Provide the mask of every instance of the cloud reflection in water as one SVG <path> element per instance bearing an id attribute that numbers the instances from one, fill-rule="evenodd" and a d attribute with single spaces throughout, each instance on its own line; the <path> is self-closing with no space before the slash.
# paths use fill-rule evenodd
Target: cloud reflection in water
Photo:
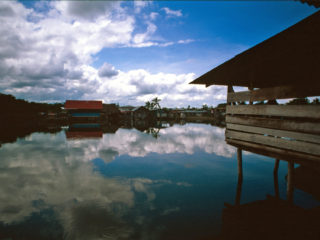
<path id="1" fill-rule="evenodd" d="M 106 162 L 110 162 L 117 156 L 124 155 L 128 155 L 132 157 L 144 157 L 150 153 L 167 154 L 175 153 L 194 154 L 196 150 L 201 150 L 209 154 L 215 154 L 219 156 L 230 157 L 235 153 L 235 149 L 225 143 L 224 129 L 213 127 L 209 125 L 195 124 L 189 124 L 184 126 L 176 125 L 172 127 L 164 129 L 161 129 L 159 138 L 154 138 L 150 135 L 131 129 L 120 129 L 114 134 L 105 134 L 101 140 L 99 139 L 86 141 L 78 140 L 68 141 L 69 155 L 67 158 L 69 162 L 73 159 L 87 161 L 97 158 L 101 158 Z"/>
<path id="2" fill-rule="evenodd" d="M 33 214 L 49 208 L 56 212 L 58 220 L 63 227 L 65 236 L 69 239 L 92 239 L 99 236 L 103 239 L 129 239 L 135 230 L 123 220 L 128 211 L 135 207 L 135 199 L 137 194 L 145 195 L 148 208 L 154 208 L 152 202 L 157 198 L 152 188 L 156 185 L 162 184 L 173 185 L 180 187 L 190 187 L 190 184 L 182 182 L 175 182 L 163 179 L 153 180 L 145 178 L 126 178 L 122 177 L 110 178 L 101 175 L 98 171 L 94 171 L 93 159 L 102 158 L 107 163 L 113 161 L 117 156 L 126 155 L 133 157 L 144 157 L 151 153 L 164 154 L 178 153 L 192 154 L 199 150 L 212 154 L 227 157 L 231 157 L 236 150 L 224 143 L 224 130 L 207 125 L 190 124 L 183 126 L 176 125 L 160 131 L 160 137 L 156 139 L 145 133 L 130 129 L 120 129 L 114 134 L 105 134 L 102 139 L 93 139 L 66 141 L 64 132 L 55 135 L 35 133 L 25 139 L 21 139 L 12 144 L 4 144 L 0 149 L 0 222 L 7 224 L 11 224 L 24 221 Z M 141 213 L 137 213 L 134 220 L 138 225 L 144 224 L 147 219 Z M 167 215 L 173 212 L 179 211 L 179 207 L 171 207 L 160 214 Z"/>

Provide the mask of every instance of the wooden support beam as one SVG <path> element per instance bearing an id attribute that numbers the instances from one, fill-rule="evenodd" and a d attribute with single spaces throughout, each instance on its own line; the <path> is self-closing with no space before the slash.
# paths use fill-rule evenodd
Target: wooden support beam
<path id="1" fill-rule="evenodd" d="M 250 142 L 246 142 L 241 140 L 231 139 L 226 139 L 227 143 L 236 147 L 240 147 L 244 150 L 254 153 L 263 155 L 268 156 L 274 158 L 279 158 L 279 159 L 288 161 L 289 160 L 293 160 L 298 163 L 306 165 L 310 165 L 313 166 L 314 164 L 317 165 L 320 163 L 320 157 L 311 155 L 283 149 L 276 148 L 271 146 L 268 146 Z"/>
<path id="2" fill-rule="evenodd" d="M 265 88 L 254 90 L 238 92 L 229 92 L 227 98 L 227 102 L 247 101 L 251 101 L 251 102 L 255 101 L 272 100 L 278 99 L 297 98 L 301 98 L 315 96 L 320 96 L 320 83 L 315 83 L 311 88 L 310 85 L 290 86 L 284 86 L 269 88 Z"/>
<path id="3" fill-rule="evenodd" d="M 280 160 L 279 159 L 275 159 L 275 165 L 273 175 L 274 173 L 274 184 L 275 192 L 275 196 L 278 200 L 280 197 L 279 191 L 278 176 L 278 172 L 279 164 Z"/>
<path id="4" fill-rule="evenodd" d="M 279 119 L 265 118 L 253 116 L 233 116 L 227 115 L 226 118 L 226 123 L 230 123 L 260 127 L 270 128 L 275 129 L 292 131 L 306 133 L 320 134 L 320 122 L 304 121 L 299 120 L 295 119 L 290 120 L 286 119 L 287 120 Z"/>
<path id="5" fill-rule="evenodd" d="M 287 200 L 292 203 L 293 203 L 293 201 L 294 193 L 293 195 L 294 189 L 294 163 L 293 161 L 289 161 L 288 163 L 288 167 L 287 182 Z"/>
<path id="6" fill-rule="evenodd" d="M 234 93 L 234 90 L 232 85 L 228 85 L 227 92 L 227 94 L 232 93 Z M 233 105 L 236 103 L 232 102 L 228 102 L 227 105 Z"/>
<path id="7" fill-rule="evenodd" d="M 240 148 L 237 149 L 237 153 L 238 171 L 238 179 L 236 195 L 235 204 L 236 206 L 240 206 L 241 199 L 242 185 L 243 180 L 242 165 L 242 149 Z"/>
<path id="8" fill-rule="evenodd" d="M 241 148 L 237 148 L 237 153 L 238 169 L 238 175 L 241 175 L 242 177 L 242 150 Z"/>
<path id="9" fill-rule="evenodd" d="M 252 86 L 248 88 L 249 90 L 250 95 L 253 91 L 253 87 Z M 249 99 L 249 104 L 252 105 L 253 105 L 253 100 Z M 252 84 L 252 80 L 250 83 Z M 243 100 L 241 101 L 245 101 L 247 100 Z"/>
<path id="10" fill-rule="evenodd" d="M 279 164 L 280 160 L 279 159 L 275 159 L 275 165 L 274 170 L 274 174 L 278 174 Z"/>
<path id="11" fill-rule="evenodd" d="M 249 133 L 241 132 L 230 130 L 227 129 L 225 135 L 226 133 L 226 138 L 236 139 L 239 140 L 256 143 L 274 147 L 281 149 L 288 150 L 305 153 L 313 155 L 318 156 L 320 157 L 320 148 L 318 144 L 304 142 L 292 141 L 286 139 L 280 138 L 261 135 Z"/>
<path id="12" fill-rule="evenodd" d="M 269 116 L 288 117 L 297 118 L 301 118 L 320 119 L 320 106 L 316 105 L 240 105 L 236 106 L 226 106 L 226 114 L 252 115 Z"/>
<path id="13" fill-rule="evenodd" d="M 227 129 L 232 130 L 259 134 L 273 136 L 289 138 L 293 140 L 303 141 L 308 142 L 320 144 L 320 140 L 320 135 L 308 134 L 290 131 L 279 130 L 267 128 L 258 127 L 242 125 L 237 124 L 227 123 Z M 319 149 L 320 147 L 320 145 L 319 144 Z"/>

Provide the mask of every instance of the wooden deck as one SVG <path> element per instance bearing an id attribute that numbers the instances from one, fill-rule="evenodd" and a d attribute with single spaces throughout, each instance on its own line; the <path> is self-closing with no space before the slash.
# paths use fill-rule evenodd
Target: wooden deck
<path id="1" fill-rule="evenodd" d="M 254 105 L 254 101 L 272 100 L 281 99 L 291 97 L 299 97 L 320 96 L 320 85 L 316 83 L 313 87 L 297 86 L 285 86 L 270 88 L 245 91 L 246 92 L 234 92 L 229 87 L 228 98 L 228 105 L 226 111 L 226 139 L 227 143 L 246 150 L 285 160 L 305 160 L 320 161 L 320 105 L 271 105 L 267 104 L 259 105 Z M 242 101 L 248 101 L 250 105 L 241 105 Z"/>

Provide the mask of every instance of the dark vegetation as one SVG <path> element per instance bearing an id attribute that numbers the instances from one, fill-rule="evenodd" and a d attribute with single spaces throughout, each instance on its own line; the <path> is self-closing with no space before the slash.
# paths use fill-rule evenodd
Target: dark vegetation
<path id="1" fill-rule="evenodd" d="M 60 127 L 55 125 L 51 125 L 46 122 L 46 116 L 48 112 L 54 112 L 59 113 L 62 105 L 64 104 L 59 103 L 53 104 L 41 103 L 29 102 L 24 100 L 18 99 L 11 95 L 0 94 L 0 105 L 1 109 L 0 120 L 0 143 L 10 142 L 14 142 L 17 138 L 26 136 L 35 131 L 42 132 L 56 132 L 62 129 Z"/>
<path id="2" fill-rule="evenodd" d="M 291 100 L 288 102 L 284 104 L 287 105 L 305 105 L 309 104 L 314 105 L 320 105 L 320 100 L 318 98 L 314 98 L 311 102 L 309 98 L 296 98 Z M 272 104 L 277 104 L 277 103 L 274 99 L 273 102 L 270 102 L 270 99 L 268 103 L 268 101 L 260 101 L 254 104 L 257 104 L 255 105 Z"/>
<path id="3" fill-rule="evenodd" d="M 0 106 L 2 110 L 3 114 L 10 115 L 22 114 L 29 115 L 37 115 L 41 113 L 42 112 L 60 112 L 60 110 L 63 105 L 62 103 L 49 104 L 47 103 L 41 103 L 29 102 L 21 99 L 17 99 L 14 97 L 15 96 L 2 94 L 0 92 Z"/>
<path id="4" fill-rule="evenodd" d="M 298 98 L 291 100 L 286 104 L 289 105 L 304 105 L 309 104 L 316 105 L 320 105 L 320 100 L 317 98 L 313 99 L 313 101 L 311 101 L 307 98 Z"/>

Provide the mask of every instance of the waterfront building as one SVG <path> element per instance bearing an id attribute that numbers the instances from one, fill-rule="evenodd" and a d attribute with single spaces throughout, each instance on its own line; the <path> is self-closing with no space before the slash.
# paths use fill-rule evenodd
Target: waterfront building
<path id="1" fill-rule="evenodd" d="M 132 111 L 132 115 L 135 121 L 136 120 L 144 120 L 149 118 L 150 112 L 148 109 L 143 106 L 141 106 L 134 108 Z"/>
<path id="2" fill-rule="evenodd" d="M 191 84 L 203 84 L 207 86 L 216 85 L 224 85 L 228 87 L 227 95 L 226 120 L 226 142 L 239 148 L 241 153 L 242 149 L 289 161 L 298 160 L 320 161 L 320 105 L 291 105 L 277 104 L 277 100 L 281 99 L 300 98 L 320 96 L 320 70 L 319 66 L 320 58 L 320 10 L 312 15 L 274 36 L 245 51 L 194 80 Z M 242 87 L 247 87 L 249 91 L 234 92 L 233 86 Z"/>
<path id="3" fill-rule="evenodd" d="M 103 111 L 103 106 L 102 101 L 93 101 L 73 100 L 66 100 L 65 104 L 65 108 L 68 112 L 69 120 L 73 122 L 96 122 L 101 120 L 102 119 Z"/>

